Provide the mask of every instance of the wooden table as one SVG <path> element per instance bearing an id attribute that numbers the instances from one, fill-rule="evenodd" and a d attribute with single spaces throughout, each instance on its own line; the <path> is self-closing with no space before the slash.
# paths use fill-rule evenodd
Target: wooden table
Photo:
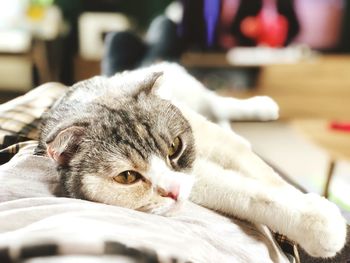
<path id="1" fill-rule="evenodd" d="M 297 120 L 291 121 L 292 125 L 309 139 L 324 149 L 328 152 L 330 156 L 330 160 L 326 183 L 324 187 L 324 191 L 323 193 L 326 198 L 329 194 L 329 187 L 332 179 L 335 166 L 337 161 L 341 159 L 350 160 L 350 133 L 342 131 L 334 130 L 330 128 L 330 121 L 323 119 L 305 119 L 301 120 Z"/>

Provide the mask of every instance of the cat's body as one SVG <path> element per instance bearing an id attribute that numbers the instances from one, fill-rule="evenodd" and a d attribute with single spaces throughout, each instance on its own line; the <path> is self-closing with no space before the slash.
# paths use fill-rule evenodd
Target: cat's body
<path id="1" fill-rule="evenodd" d="M 221 122 L 231 119 L 234 115 L 228 113 L 247 108 L 247 116 L 266 119 L 276 118 L 278 109 L 272 101 L 266 98 L 256 98 L 265 107 L 251 107 L 251 103 L 235 103 L 234 99 L 220 104 L 224 99 L 206 90 L 180 67 L 175 65 L 163 64 L 157 66 L 119 74 L 111 78 L 98 77 L 76 84 L 47 114 L 44 120 L 38 151 L 46 154 L 55 161 L 61 176 L 61 182 L 67 196 L 127 207 L 153 213 L 166 214 L 174 211 L 188 198 L 199 204 L 255 223 L 264 224 L 296 241 L 311 255 L 325 257 L 332 256 L 343 247 L 346 235 L 345 222 L 336 206 L 324 199 L 314 195 L 306 195 L 286 183 L 267 165 L 252 152 L 248 143 L 239 136 L 210 122 L 188 107 Z M 168 101 L 160 98 L 171 99 L 178 108 L 174 106 Z M 190 99 L 182 96 L 189 93 Z"/>

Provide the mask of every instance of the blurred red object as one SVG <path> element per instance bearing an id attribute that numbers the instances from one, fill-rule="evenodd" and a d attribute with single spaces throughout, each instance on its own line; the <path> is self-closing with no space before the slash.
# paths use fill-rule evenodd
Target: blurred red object
<path id="1" fill-rule="evenodd" d="M 340 122 L 334 121 L 330 123 L 330 128 L 334 130 L 342 131 L 346 132 L 350 132 L 350 122 Z"/>
<path id="2" fill-rule="evenodd" d="M 244 19 L 241 23 L 241 30 L 243 34 L 250 38 L 254 39 L 258 45 L 266 45 L 272 47 L 278 47 L 283 46 L 286 40 L 288 32 L 288 21 L 286 17 L 279 14 L 277 10 L 276 3 L 274 0 L 265 0 L 263 3 L 263 7 L 257 16 L 249 16 Z"/>

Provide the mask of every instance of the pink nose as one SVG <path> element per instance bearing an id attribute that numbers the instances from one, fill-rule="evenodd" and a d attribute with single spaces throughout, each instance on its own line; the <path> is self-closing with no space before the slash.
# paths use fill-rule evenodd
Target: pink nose
<path id="1" fill-rule="evenodd" d="M 176 201 L 177 201 L 179 193 L 178 195 L 178 192 L 170 192 L 164 197 L 168 197 L 171 198 Z"/>
<path id="2" fill-rule="evenodd" d="M 169 190 L 171 191 L 166 191 L 162 189 L 158 188 L 158 191 L 161 196 L 171 198 L 176 201 L 178 200 L 179 192 L 179 187 L 177 186 L 175 187 L 173 187 Z"/>

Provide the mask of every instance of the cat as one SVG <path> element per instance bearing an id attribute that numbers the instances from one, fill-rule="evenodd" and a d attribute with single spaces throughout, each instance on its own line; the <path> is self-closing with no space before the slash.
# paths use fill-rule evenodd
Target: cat
<path id="1" fill-rule="evenodd" d="M 314 194 L 304 194 L 283 180 L 251 150 L 250 143 L 230 130 L 223 129 L 198 113 L 226 121 L 233 116 L 224 112 L 229 110 L 228 104 L 219 104 L 222 98 L 207 90 L 181 67 L 177 65 L 164 63 L 146 68 L 117 74 L 109 79 L 99 76 L 73 85 L 69 90 L 43 117 L 41 132 L 37 153 L 45 154 L 53 160 L 61 177 L 61 183 L 65 196 L 110 204 L 162 215 L 171 215 L 181 208 L 181 204 L 188 199 L 198 204 L 254 223 L 267 225 L 271 229 L 287 236 L 301 245 L 310 255 L 318 257 L 332 257 L 344 246 L 346 235 L 346 224 L 337 207 L 329 201 Z M 274 119 L 278 110 L 272 100 L 265 99 L 267 116 Z M 259 117 L 248 102 L 249 114 Z M 185 93 L 190 94 L 191 99 L 183 98 Z M 224 110 L 214 109 L 223 106 Z M 204 105 L 200 105 L 200 96 Z"/>

